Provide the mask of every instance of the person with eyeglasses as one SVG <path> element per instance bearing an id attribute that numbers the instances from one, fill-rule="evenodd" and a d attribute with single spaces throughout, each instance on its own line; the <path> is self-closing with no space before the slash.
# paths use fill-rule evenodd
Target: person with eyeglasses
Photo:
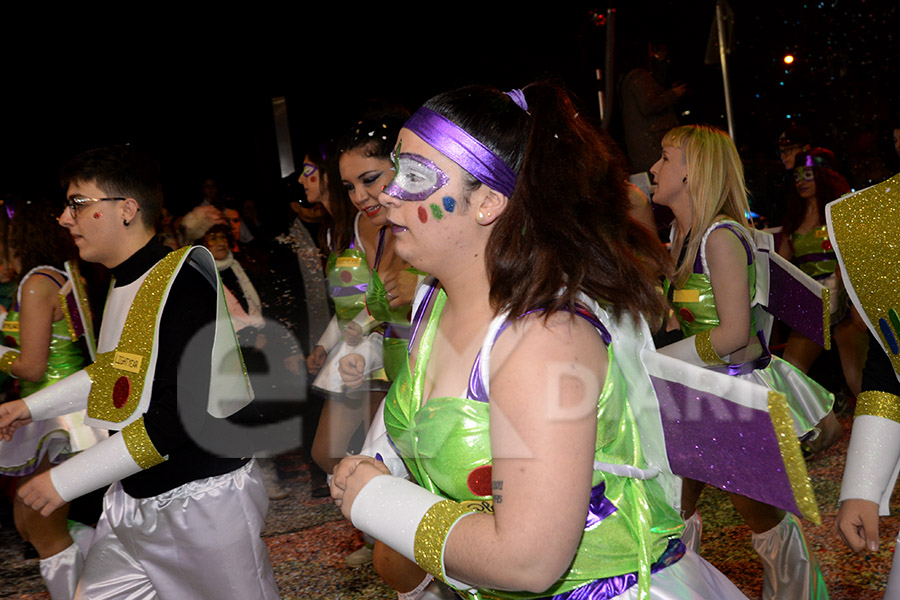
<path id="1" fill-rule="evenodd" d="M 70 281 L 65 262 L 76 257 L 76 250 L 68 235 L 54 223 L 56 214 L 47 200 L 14 197 L 3 206 L 4 254 L 16 273 L 18 290 L 10 310 L 3 315 L 3 345 L 0 349 L 0 370 L 16 379 L 7 396 L 26 398 L 78 371 L 90 362 L 86 345 L 82 346 L 80 337 L 93 334 L 81 316 L 88 318 L 83 286 Z M 72 599 L 84 564 L 84 555 L 94 530 L 78 525 L 68 528 L 69 503 L 46 517 L 18 500 L 13 505 L 14 523 L 20 534 L 38 553 L 41 576 L 53 600 Z M 55 465 L 106 438 L 108 433 L 84 425 L 84 411 L 77 412 L 27 424 L 12 441 L 0 441 L 0 475 L 16 477 L 15 489 L 20 489 L 32 479 Z M 73 275 L 78 276 L 77 267 L 71 267 Z"/>
<path id="2" fill-rule="evenodd" d="M 87 425 L 116 432 L 109 438 L 29 481 L 18 493 L 22 503 L 46 516 L 74 498 L 107 486 L 102 511 L 75 598 L 279 598 L 266 547 L 260 536 L 269 502 L 258 464 L 248 457 L 253 453 L 246 430 L 229 422 L 252 398 L 212 255 L 203 247 L 186 247 L 171 253 L 156 240 L 154 227 L 163 200 L 156 162 L 131 146 L 112 146 L 88 151 L 73 158 L 60 172 L 67 200 L 59 221 L 72 237 L 82 259 L 108 267 L 113 278 L 99 334 L 97 359 L 92 365 L 25 399 L 0 405 L 0 437 L 13 440 L 21 426 L 85 408 Z"/>

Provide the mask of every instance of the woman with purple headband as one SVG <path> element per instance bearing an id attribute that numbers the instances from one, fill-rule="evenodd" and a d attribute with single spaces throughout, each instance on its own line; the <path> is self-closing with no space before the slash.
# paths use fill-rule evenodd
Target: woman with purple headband
<path id="1" fill-rule="evenodd" d="M 466 598 L 727 598 L 745 598 L 724 576 L 681 544 L 682 519 L 672 507 L 678 481 L 660 460 L 657 447 L 643 438 L 648 411 L 637 410 L 635 402 L 650 385 L 637 356 L 651 339 L 645 317 L 659 324 L 665 304 L 656 287 L 669 262 L 658 240 L 626 216 L 629 204 L 624 174 L 614 165 L 597 131 L 577 111 L 565 92 L 551 83 L 538 83 L 506 94 L 486 87 L 470 87 L 436 96 L 406 122 L 393 153 L 397 174 L 380 198 L 396 236 L 396 252 L 417 268 L 433 275 L 417 292 L 409 354 L 385 402 L 383 422 L 387 434 L 336 467 L 331 496 L 355 525 L 392 549 L 383 556 L 376 545 L 375 564 L 404 598 L 422 598 L 434 577 Z"/>

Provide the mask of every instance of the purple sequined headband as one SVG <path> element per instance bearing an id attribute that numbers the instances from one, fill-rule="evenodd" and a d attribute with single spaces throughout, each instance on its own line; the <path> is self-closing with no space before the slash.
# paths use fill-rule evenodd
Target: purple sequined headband
<path id="1" fill-rule="evenodd" d="M 483 184 L 508 196 L 512 196 L 517 177 L 515 172 L 501 159 L 482 143 L 460 127 L 435 111 L 423 107 L 418 109 L 403 126 L 417 135 L 430 145 L 453 161 Z"/>

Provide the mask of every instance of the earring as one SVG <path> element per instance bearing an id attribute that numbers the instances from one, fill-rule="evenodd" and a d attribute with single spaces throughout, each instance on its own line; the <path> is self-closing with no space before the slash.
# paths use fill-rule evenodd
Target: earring
<path id="1" fill-rule="evenodd" d="M 479 210 L 478 216 L 478 220 L 480 221 L 484 220 L 484 213 L 480 211 Z"/>
<path id="2" fill-rule="evenodd" d="M 492 217 L 492 214 L 489 210 L 487 213 L 487 217 L 489 218 Z"/>
<path id="3" fill-rule="evenodd" d="M 683 179 L 683 183 L 686 183 L 687 182 L 687 178 L 686 175 Z"/>
<path id="4" fill-rule="evenodd" d="M 124 219 L 123 220 L 123 224 L 126 228 L 127 227 L 130 225 L 130 222 Z"/>

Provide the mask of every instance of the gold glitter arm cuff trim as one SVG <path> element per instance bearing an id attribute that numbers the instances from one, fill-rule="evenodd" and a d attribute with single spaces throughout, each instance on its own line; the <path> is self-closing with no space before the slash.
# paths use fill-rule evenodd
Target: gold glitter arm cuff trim
<path id="1" fill-rule="evenodd" d="M 785 468 L 785 472 L 792 487 L 796 504 L 803 517 L 818 526 L 821 522 L 816 500 L 808 475 L 805 461 L 802 455 L 794 426 L 794 422 L 784 394 L 770 390 L 768 397 L 769 413 L 780 449 Z"/>
<path id="2" fill-rule="evenodd" d="M 389 475 L 381 475 L 373 478 L 361 489 L 354 500 L 350 510 L 351 521 L 355 527 L 377 539 L 408 559 L 415 562 L 451 586 L 461 590 L 470 589 L 469 584 L 449 578 L 443 571 L 443 552 L 444 544 L 455 523 L 464 516 L 473 513 L 475 509 L 435 494 L 410 481 Z"/>
<path id="3" fill-rule="evenodd" d="M 900 397 L 886 392 L 878 391 L 866 391 L 861 393 L 857 397 L 857 402 L 854 417 L 865 415 L 874 416 L 889 419 L 900 424 Z"/>
<path id="4" fill-rule="evenodd" d="M 167 460 L 161 456 L 150 439 L 145 427 L 143 416 L 122 429 L 122 435 L 127 448 L 131 456 L 138 465 L 143 469 L 147 469 Z"/>
<path id="5" fill-rule="evenodd" d="M 695 344 L 697 352 L 703 362 L 709 365 L 718 366 L 728 364 L 720 358 L 713 346 L 711 340 L 711 330 L 706 330 L 699 333 L 695 336 Z"/>
<path id="6" fill-rule="evenodd" d="M 430 507 L 416 529 L 414 548 L 416 564 L 442 581 L 446 581 L 443 566 L 444 545 L 451 529 L 458 522 L 460 518 L 472 512 L 468 507 L 451 500 L 444 500 Z"/>
<path id="7" fill-rule="evenodd" d="M 20 353 L 16 350 L 10 349 L 4 346 L 0 346 L 0 348 L 3 352 L 2 356 L 0 356 L 0 371 L 14 378 L 16 377 L 11 371 L 12 363 L 19 357 Z"/>

